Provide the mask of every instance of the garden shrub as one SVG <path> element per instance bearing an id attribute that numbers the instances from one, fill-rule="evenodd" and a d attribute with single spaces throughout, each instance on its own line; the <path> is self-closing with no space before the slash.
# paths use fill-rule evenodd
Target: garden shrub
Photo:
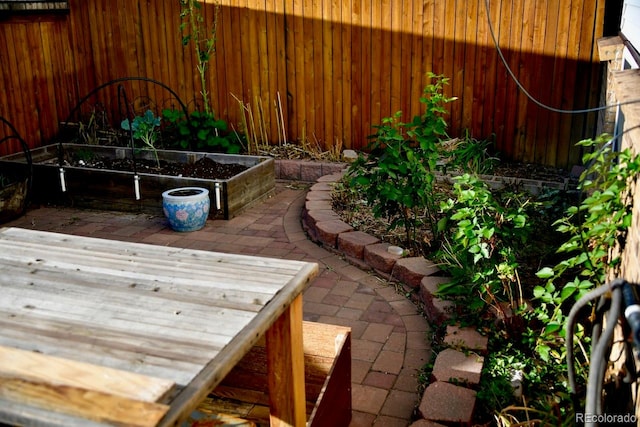
<path id="1" fill-rule="evenodd" d="M 499 163 L 499 158 L 490 153 L 490 149 L 492 141 L 473 138 L 467 129 L 463 138 L 459 139 L 453 141 L 452 148 L 443 152 L 443 169 L 446 171 L 451 170 L 455 170 L 476 175 L 491 174 Z"/>
<path id="2" fill-rule="evenodd" d="M 472 310 L 484 308 L 488 302 L 497 306 L 504 301 L 508 301 L 515 308 L 517 304 L 513 293 L 518 293 L 518 301 L 522 301 L 522 292 L 514 285 L 518 283 L 517 270 L 517 249 L 523 247 L 529 236 L 527 205 L 531 201 L 513 193 L 494 194 L 484 182 L 477 177 L 469 174 L 454 178 L 453 197 L 439 204 L 443 218 L 438 223 L 438 233 L 443 236 L 442 247 L 435 253 L 435 259 L 443 270 L 451 275 L 451 281 L 441 286 L 438 290 L 441 296 L 456 297 L 464 297 Z"/>
<path id="3" fill-rule="evenodd" d="M 574 425 L 576 411 L 582 407 L 589 368 L 589 333 L 593 327 L 592 310 L 586 310 L 572 333 L 574 346 L 569 354 L 565 346 L 566 332 L 565 327 L 566 317 L 573 304 L 585 294 L 620 274 L 620 266 L 632 217 L 632 195 L 629 189 L 634 187 L 640 172 L 640 156 L 635 156 L 628 150 L 617 152 L 611 148 L 609 136 L 603 135 L 595 140 L 587 139 L 578 144 L 590 151 L 582 157 L 586 168 L 580 178 L 579 189 L 583 197 L 581 201 L 568 207 L 554 225 L 567 239 L 557 248 L 560 259 L 555 265 L 542 267 L 537 274 L 545 282 L 532 289 L 532 303 L 521 314 L 527 323 L 527 329 L 518 341 L 506 347 L 504 339 L 497 339 L 488 365 L 495 367 L 506 360 L 522 364 L 527 382 L 527 401 L 507 405 L 496 411 L 495 417 L 504 425 L 535 419 L 540 423 L 551 423 L 555 425 Z M 578 360 L 574 363 L 578 393 L 574 398 L 569 394 L 567 372 L 567 356 L 578 355 Z M 480 392 L 483 399 L 490 395 Z M 487 405 L 496 404 L 489 399 Z"/>
<path id="4" fill-rule="evenodd" d="M 165 132 L 171 134 L 168 140 L 179 149 L 188 149 L 202 151 L 227 153 L 228 154 L 236 154 L 241 152 L 243 147 L 236 134 L 229 133 L 227 123 L 222 119 L 217 119 L 210 113 L 195 111 L 189 114 L 187 118 L 182 110 L 164 109 L 163 116 L 167 125 Z"/>
<path id="5" fill-rule="evenodd" d="M 404 226 L 407 245 L 414 245 L 417 229 L 421 224 L 422 218 L 426 218 L 427 224 L 431 230 L 435 230 L 437 202 L 433 189 L 435 182 L 435 173 L 440 155 L 440 140 L 446 136 L 447 123 L 442 116 L 447 112 L 445 105 L 456 99 L 447 97 L 443 93 L 443 86 L 448 83 L 448 78 L 428 72 L 429 83 L 424 89 L 420 102 L 426 107 L 422 116 L 415 116 L 410 123 L 401 123 L 402 113 L 398 112 L 392 117 L 383 119 L 382 124 L 374 127 L 378 130 L 374 135 L 370 136 L 369 155 L 359 157 L 350 167 L 348 173 L 351 185 L 360 189 L 377 217 L 385 217 L 390 223 L 390 229 Z M 417 212 L 424 212 L 424 216 L 418 216 Z"/>

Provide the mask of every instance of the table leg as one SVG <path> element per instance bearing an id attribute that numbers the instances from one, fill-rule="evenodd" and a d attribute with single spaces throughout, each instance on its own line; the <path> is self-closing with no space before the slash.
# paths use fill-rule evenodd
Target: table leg
<path id="1" fill-rule="evenodd" d="M 304 356 L 302 326 L 302 296 L 298 296 L 266 333 L 266 343 L 269 393 L 270 399 L 270 426 L 306 426 L 306 408 L 304 370 Z"/>

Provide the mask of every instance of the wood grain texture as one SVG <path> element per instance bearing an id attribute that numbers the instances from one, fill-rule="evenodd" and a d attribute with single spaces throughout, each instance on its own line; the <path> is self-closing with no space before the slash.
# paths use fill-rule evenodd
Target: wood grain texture
<path id="1" fill-rule="evenodd" d="M 166 405 L 139 401 L 93 390 L 89 390 L 66 385 L 56 385 L 45 383 L 38 383 L 23 379 L 8 378 L 0 377 L 0 398 L 21 402 L 47 410 L 68 414 L 90 420 L 102 422 L 113 425 L 122 425 L 146 427 L 156 425 L 170 408 Z"/>
<path id="2" fill-rule="evenodd" d="M 22 350 L 8 347 L 0 346 L 0 378 L 12 380 L 16 379 L 58 387 L 64 386 L 95 391 L 125 398 L 149 402 L 157 402 L 167 395 L 175 385 L 173 382 L 109 368 Z"/>
<path id="3" fill-rule="evenodd" d="M 300 296 L 290 305 L 288 310 L 275 322 L 274 326 L 267 331 L 266 336 L 267 366 L 269 374 L 268 383 L 271 410 L 270 419 L 270 425 L 274 427 L 281 427 L 290 426 L 301 427 L 306 425 L 306 403 L 304 382 L 296 381 L 295 378 L 304 378 L 304 351 L 302 346 L 295 344 L 303 342 L 302 321 L 302 297 Z M 287 396 L 287 399 L 281 399 L 280 396 Z"/>

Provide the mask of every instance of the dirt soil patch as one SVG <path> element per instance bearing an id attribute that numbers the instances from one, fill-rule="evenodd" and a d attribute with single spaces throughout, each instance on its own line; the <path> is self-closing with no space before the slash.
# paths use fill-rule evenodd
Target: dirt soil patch
<path id="1" fill-rule="evenodd" d="M 501 163 L 496 166 L 492 174 L 499 176 L 538 180 L 550 182 L 563 182 L 567 179 L 573 180 L 577 180 L 578 176 L 573 176 L 570 172 L 565 169 L 542 165 L 523 163 Z"/>
<path id="2" fill-rule="evenodd" d="M 160 168 L 155 161 L 143 159 L 136 159 L 135 163 L 130 159 L 115 159 L 103 158 L 90 161 L 79 161 L 74 163 L 73 166 L 112 170 L 154 174 L 161 175 L 186 177 L 208 179 L 228 179 L 250 168 L 244 165 L 233 163 L 225 163 L 217 162 L 212 159 L 207 157 L 203 157 L 194 163 L 184 163 L 160 161 Z"/>

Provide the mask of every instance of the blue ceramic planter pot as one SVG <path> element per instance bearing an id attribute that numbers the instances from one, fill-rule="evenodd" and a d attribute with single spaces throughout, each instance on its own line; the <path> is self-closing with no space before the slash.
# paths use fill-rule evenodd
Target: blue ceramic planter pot
<path id="1" fill-rule="evenodd" d="M 163 211 L 172 229 L 176 231 L 184 232 L 195 231 L 204 227 L 209 214 L 210 207 L 209 190 L 205 188 L 195 187 L 184 187 L 168 190 L 162 193 L 163 201 Z"/>

